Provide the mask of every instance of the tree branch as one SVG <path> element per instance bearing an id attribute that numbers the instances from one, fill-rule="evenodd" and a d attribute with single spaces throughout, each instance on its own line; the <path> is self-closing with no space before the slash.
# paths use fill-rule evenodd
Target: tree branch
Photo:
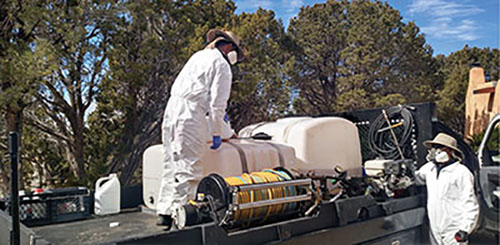
<path id="1" fill-rule="evenodd" d="M 65 135 L 70 135 L 69 131 L 66 127 L 66 125 L 64 121 L 60 118 L 57 115 L 58 112 L 53 110 L 50 106 L 45 103 L 44 100 L 40 100 L 41 104 L 45 112 L 56 124 L 58 128 L 64 136 Z"/>
<path id="2" fill-rule="evenodd" d="M 45 81 L 44 84 L 50 91 L 51 93 L 54 97 L 57 102 L 53 102 L 59 105 L 63 110 L 64 111 L 69 110 L 71 107 L 63 97 L 57 90 L 50 82 Z"/>
<path id="3" fill-rule="evenodd" d="M 89 86 L 89 90 L 86 103 L 84 103 L 83 107 L 83 111 L 86 111 L 89 107 L 92 101 L 94 94 L 94 88 L 96 83 L 95 80 L 97 76 L 97 71 L 99 68 L 97 67 L 102 67 L 103 64 L 107 57 L 105 53 L 102 58 L 97 64 L 98 65 L 94 66 L 94 69 Z"/>
<path id="4" fill-rule="evenodd" d="M 30 118 L 27 121 L 29 124 L 42 131 L 43 132 L 55 137 L 68 143 L 70 142 L 70 139 L 63 135 L 56 132 L 54 129 L 40 123 Z"/>

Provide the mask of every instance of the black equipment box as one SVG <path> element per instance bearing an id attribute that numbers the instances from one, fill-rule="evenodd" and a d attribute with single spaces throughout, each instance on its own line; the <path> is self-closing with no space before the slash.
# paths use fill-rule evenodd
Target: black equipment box
<path id="1" fill-rule="evenodd" d="M 37 226 L 83 219 L 87 218 L 92 214 L 93 204 L 93 195 L 86 187 L 71 187 L 69 188 L 60 188 L 51 190 L 47 190 L 42 193 L 37 194 L 21 195 L 20 198 L 19 216 L 22 223 L 27 226 Z"/>

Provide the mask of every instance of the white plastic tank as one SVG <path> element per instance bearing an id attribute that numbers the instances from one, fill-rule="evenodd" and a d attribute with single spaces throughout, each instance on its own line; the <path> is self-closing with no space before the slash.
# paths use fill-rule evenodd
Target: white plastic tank
<path id="1" fill-rule="evenodd" d="M 243 152 L 247 170 L 249 172 L 259 171 L 265 168 L 270 168 L 279 167 L 280 163 L 286 167 L 292 169 L 297 167 L 294 149 L 292 147 L 267 141 L 251 140 L 242 140 L 230 139 L 231 144 L 224 142 L 217 151 L 209 150 L 209 146 L 207 143 L 207 149 L 201 159 L 201 163 L 203 170 L 203 175 L 206 176 L 212 173 L 216 173 L 224 177 L 237 176 L 243 173 L 242 157 L 238 148 Z M 158 196 L 163 168 L 163 145 L 154 145 L 145 150 L 143 157 L 143 199 L 147 207 L 155 209 Z"/>
<path id="2" fill-rule="evenodd" d="M 94 212 L 96 215 L 100 215 L 115 214 L 120 212 L 120 183 L 118 178 L 116 174 L 112 172 L 109 176 L 100 178 L 96 181 L 95 190 L 95 195 Z"/>
<path id="3" fill-rule="evenodd" d="M 256 124 L 248 126 L 241 130 L 239 134 L 240 137 L 250 137 L 259 133 L 265 133 L 271 136 L 273 142 L 283 143 L 292 146 L 295 150 L 299 170 L 307 171 L 311 170 L 323 173 L 333 173 L 335 166 L 339 165 L 345 170 L 347 170 L 350 176 L 361 176 L 362 172 L 362 163 L 360 142 L 357 128 L 351 121 L 338 117 L 329 117 L 307 118 L 288 118 L 279 120 L 275 122 L 269 122 L 265 124 Z"/>
<path id="4" fill-rule="evenodd" d="M 143 200 L 146 206 L 152 209 L 156 208 L 157 201 L 159 194 L 159 187 L 161 183 L 161 178 L 163 170 L 163 145 L 159 144 L 147 148 L 143 154 L 143 167 L 142 171 L 143 185 Z"/>
<path id="5" fill-rule="evenodd" d="M 239 131 L 238 136 L 244 138 L 251 137 L 260 132 L 264 132 L 269 135 L 273 137 L 272 140 L 276 142 L 285 143 L 287 138 L 290 131 L 297 123 L 311 119 L 311 117 L 289 117 L 287 118 L 278 119 L 278 120 L 274 122 L 262 122 L 254 124 L 247 126 Z"/>

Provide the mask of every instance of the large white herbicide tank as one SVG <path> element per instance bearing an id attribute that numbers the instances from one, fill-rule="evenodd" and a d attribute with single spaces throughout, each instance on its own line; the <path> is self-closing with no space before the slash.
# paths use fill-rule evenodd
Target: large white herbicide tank
<path id="1" fill-rule="evenodd" d="M 206 176 L 212 173 L 216 173 L 224 177 L 238 176 L 245 172 L 244 169 L 248 172 L 260 171 L 266 168 L 273 168 L 281 166 L 288 168 L 297 168 L 294 149 L 292 147 L 273 142 L 257 140 L 241 140 L 231 139 L 230 143 L 224 142 L 218 150 L 214 151 L 209 149 L 210 145 L 207 143 L 207 149 L 202 157 L 201 162 L 203 170 L 203 175 Z M 143 157 L 143 199 L 147 207 L 154 209 L 156 207 L 163 169 L 163 145 L 154 145 L 145 150 Z"/>
<path id="2" fill-rule="evenodd" d="M 251 137 L 260 132 L 264 132 L 269 135 L 273 137 L 273 141 L 283 143 L 288 136 L 289 130 L 295 125 L 300 122 L 312 119 L 309 117 L 289 117 L 287 118 L 278 119 L 278 120 L 274 122 L 263 122 L 247 126 L 239 131 L 238 136 L 244 138 Z"/>
<path id="3" fill-rule="evenodd" d="M 94 195 L 95 199 L 94 204 L 94 212 L 96 215 L 100 215 L 115 214 L 120 212 L 120 183 L 117 175 L 113 173 L 106 177 L 99 178 L 96 182 Z"/>
<path id="4" fill-rule="evenodd" d="M 306 171 L 312 170 L 320 172 L 333 172 L 334 168 L 338 165 L 348 172 L 350 176 L 361 176 L 362 161 L 359 137 L 357 128 L 351 121 L 338 117 L 319 117 L 317 118 L 293 118 L 285 123 L 279 120 L 275 123 L 269 122 L 267 127 L 256 124 L 245 127 L 239 134 L 240 137 L 249 137 L 262 132 L 272 136 L 272 141 L 286 144 L 292 146 L 295 150 L 299 169 Z"/>

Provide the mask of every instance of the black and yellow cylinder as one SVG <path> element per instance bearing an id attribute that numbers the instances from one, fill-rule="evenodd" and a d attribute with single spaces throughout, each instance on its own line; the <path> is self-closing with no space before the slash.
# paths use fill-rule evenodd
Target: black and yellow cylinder
<path id="1" fill-rule="evenodd" d="M 232 216 L 234 221 L 253 220 L 260 220 L 264 221 L 269 217 L 294 211 L 297 206 L 297 202 L 289 202 L 289 198 L 297 196 L 299 186 L 288 186 L 284 185 L 275 187 L 269 187 L 273 185 L 264 185 L 280 182 L 287 182 L 292 181 L 292 176 L 287 172 L 279 170 L 266 169 L 260 172 L 255 172 L 235 177 L 228 177 L 224 179 L 232 191 L 233 196 L 232 205 Z M 236 188 L 244 186 L 257 186 L 247 191 Z M 261 204 L 271 200 L 277 200 L 276 204 L 266 205 Z M 250 208 L 242 208 L 251 206 L 252 204 L 256 204 L 256 207 Z M 281 204 L 278 200 L 284 200 Z"/>
<path id="2" fill-rule="evenodd" d="M 249 225 L 265 222 L 271 219 L 274 220 L 292 216 L 300 213 L 309 207 L 313 200 L 312 191 L 312 179 L 296 179 L 285 169 L 266 169 L 262 171 L 238 176 L 224 178 L 216 174 L 212 174 L 202 179 L 198 186 L 197 195 L 197 200 L 194 205 L 199 209 L 198 214 L 207 218 L 207 211 L 212 220 L 216 220 L 221 226 L 236 227 L 245 227 Z M 199 218 L 200 221 L 205 218 Z"/>

